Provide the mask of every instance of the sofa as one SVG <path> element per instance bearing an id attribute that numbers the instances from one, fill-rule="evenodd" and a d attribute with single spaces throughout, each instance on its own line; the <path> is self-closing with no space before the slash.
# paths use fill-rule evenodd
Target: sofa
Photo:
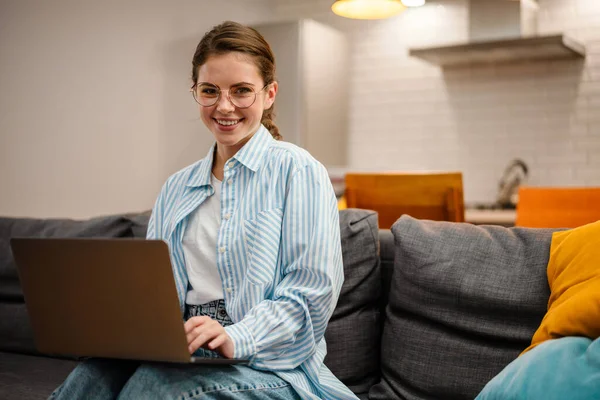
<path id="1" fill-rule="evenodd" d="M 339 300 L 326 332 L 328 351 L 325 363 L 360 399 L 384 400 L 395 399 L 474 399 L 489 381 L 497 375 L 527 347 L 546 312 L 550 292 L 546 272 L 552 235 L 557 230 L 514 228 L 419 220 L 404 215 L 388 230 L 378 230 L 377 213 L 367 210 L 348 209 L 340 211 L 340 220 L 345 280 Z M 53 219 L 0 218 L 0 399 L 46 399 L 77 364 L 78 360 L 43 356 L 36 350 L 24 300 L 9 244 L 10 237 L 144 237 L 149 217 L 148 213 L 106 216 L 82 221 Z"/>

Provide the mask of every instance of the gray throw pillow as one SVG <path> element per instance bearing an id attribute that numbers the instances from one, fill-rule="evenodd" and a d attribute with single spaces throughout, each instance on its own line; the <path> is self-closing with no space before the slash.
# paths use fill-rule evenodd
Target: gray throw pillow
<path id="1" fill-rule="evenodd" d="M 395 243 L 394 269 L 382 339 L 382 381 L 371 389 L 369 399 L 473 399 L 487 383 L 528 346 L 532 336 L 545 314 L 549 295 L 546 273 L 552 230 L 548 229 L 507 228 L 496 226 L 477 226 L 465 223 L 455 223 L 418 220 L 404 215 L 392 227 Z"/>
<path id="2" fill-rule="evenodd" d="M 355 393 L 367 393 L 370 387 L 380 379 L 379 353 L 381 330 L 379 304 L 381 289 L 381 281 L 378 246 L 378 229 L 377 214 L 372 211 L 353 209 L 340 210 L 340 222 L 344 275 L 345 279 L 337 305 L 330 321 L 325 335 L 328 352 L 324 362 L 332 372 Z"/>

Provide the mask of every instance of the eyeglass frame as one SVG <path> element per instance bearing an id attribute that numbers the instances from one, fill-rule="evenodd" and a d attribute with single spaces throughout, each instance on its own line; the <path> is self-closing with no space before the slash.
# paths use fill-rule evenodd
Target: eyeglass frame
<path id="1" fill-rule="evenodd" d="M 221 97 L 221 93 L 226 90 L 227 94 L 227 99 L 231 104 L 237 108 L 242 109 L 246 109 L 251 107 L 256 101 L 257 95 L 261 92 L 265 90 L 268 86 L 275 82 L 274 81 L 267 84 L 262 88 L 258 91 L 256 91 L 252 88 L 254 94 L 254 98 L 252 102 L 249 106 L 244 107 L 240 107 L 235 104 L 231 99 L 229 91 L 231 90 L 231 86 L 229 89 L 222 89 L 215 85 L 211 83 L 203 82 L 197 82 L 189 89 L 196 103 L 203 107 L 211 107 L 218 103 Z M 218 91 L 218 94 L 214 103 L 210 105 L 203 105 L 196 99 L 195 90 L 199 83 L 211 85 L 215 87 Z"/>

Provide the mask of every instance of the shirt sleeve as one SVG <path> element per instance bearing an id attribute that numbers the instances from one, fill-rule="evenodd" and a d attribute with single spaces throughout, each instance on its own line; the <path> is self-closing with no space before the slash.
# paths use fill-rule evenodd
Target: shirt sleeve
<path id="1" fill-rule="evenodd" d="M 313 163 L 298 169 L 291 178 L 283 212 L 280 252 L 284 277 L 275 288 L 271 299 L 260 302 L 239 322 L 225 328 L 234 343 L 234 358 L 249 359 L 252 366 L 259 369 L 279 370 L 294 369 L 313 355 L 324 335 L 326 327 L 336 305 L 343 281 L 343 270 L 337 202 L 327 172 L 321 164 Z"/>
<path id="2" fill-rule="evenodd" d="M 163 215 L 165 200 L 166 195 L 168 191 L 168 182 L 163 185 L 160 193 L 155 202 L 149 221 L 146 236 L 147 239 L 163 239 Z"/>

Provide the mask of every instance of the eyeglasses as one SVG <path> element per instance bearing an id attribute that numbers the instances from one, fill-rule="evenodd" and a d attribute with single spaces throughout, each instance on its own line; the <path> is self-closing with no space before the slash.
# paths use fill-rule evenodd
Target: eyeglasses
<path id="1" fill-rule="evenodd" d="M 254 104 L 257 95 L 271 84 L 266 85 L 256 93 L 251 86 L 243 84 L 233 86 L 227 90 L 223 90 L 212 84 L 204 83 L 195 83 L 190 90 L 194 98 L 197 103 L 204 107 L 209 107 L 214 105 L 220 100 L 221 93 L 226 92 L 227 94 L 227 98 L 236 108 L 249 108 Z"/>

